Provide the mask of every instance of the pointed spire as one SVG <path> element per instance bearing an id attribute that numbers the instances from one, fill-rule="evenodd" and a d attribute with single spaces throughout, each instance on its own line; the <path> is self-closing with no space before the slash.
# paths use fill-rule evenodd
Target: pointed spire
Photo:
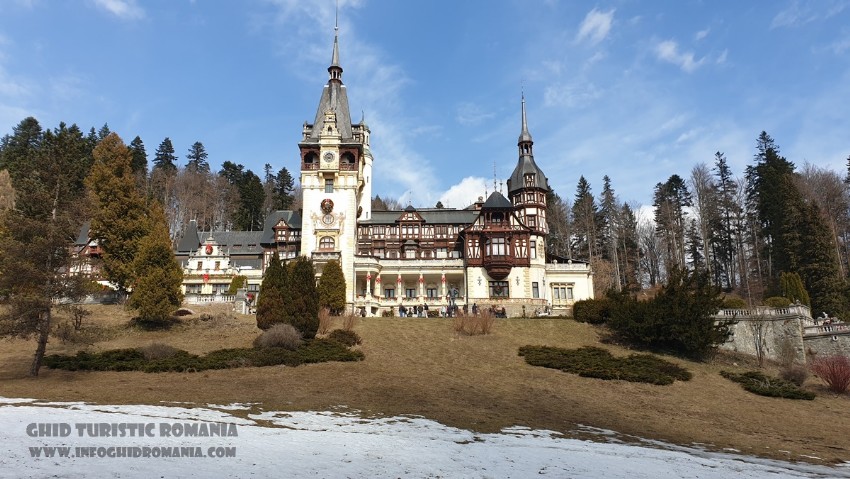
<path id="1" fill-rule="evenodd" d="M 331 64 L 328 68 L 331 80 L 337 80 L 341 82 L 341 79 L 343 70 L 339 62 L 339 53 L 338 38 L 339 34 L 338 17 L 339 6 L 337 1 L 337 7 L 334 31 L 335 32 L 332 56 Z"/>
<path id="2" fill-rule="evenodd" d="M 521 133 L 518 140 L 518 144 L 521 145 L 524 143 L 533 143 L 532 138 L 528 130 L 526 112 L 524 95 L 524 91 L 522 94 L 522 104 L 521 108 L 522 126 Z M 530 147 L 528 151 L 530 152 Z"/>

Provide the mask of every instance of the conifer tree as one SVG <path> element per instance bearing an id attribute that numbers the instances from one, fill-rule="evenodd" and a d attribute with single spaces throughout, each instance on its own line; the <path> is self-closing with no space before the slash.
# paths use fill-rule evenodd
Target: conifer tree
<path id="1" fill-rule="evenodd" d="M 587 260 L 590 261 L 594 259 L 596 242 L 598 238 L 598 230 L 597 226 L 598 216 L 598 209 L 589 184 L 585 178 L 581 176 L 578 182 L 575 198 L 572 209 L 573 223 L 573 231 L 575 235 L 576 241 L 575 249 L 578 254 L 587 253 Z"/>
<path id="2" fill-rule="evenodd" d="M 799 274 L 793 273 L 783 272 L 780 277 L 780 287 L 782 296 L 793 302 L 798 301 L 803 304 L 809 306 L 811 306 L 810 297 L 804 286 Z"/>
<path id="3" fill-rule="evenodd" d="M 13 182 L 17 180 L 32 170 L 33 163 L 41 145 L 44 133 L 38 121 L 33 117 L 27 117 L 14 127 L 12 135 L 5 135 L 0 142 L 0 169 L 8 170 Z"/>
<path id="4" fill-rule="evenodd" d="M 200 141 L 196 141 L 190 148 L 186 157 L 188 161 L 186 166 L 189 171 L 207 173 L 210 171 L 210 166 L 207 160 L 208 156 L 204 146 Z"/>
<path id="5" fill-rule="evenodd" d="M 131 169 L 134 174 L 141 176 L 146 177 L 148 172 L 148 162 L 146 150 L 144 144 L 139 136 L 136 136 L 131 142 L 129 147 L 131 154 Z"/>
<path id="6" fill-rule="evenodd" d="M 288 277 L 288 288 L 284 297 L 285 321 L 300 331 L 305 339 L 313 339 L 318 329 L 319 296 L 316 284 L 315 273 L 312 261 L 304 256 L 300 256 L 291 264 Z"/>
<path id="7" fill-rule="evenodd" d="M 288 268 L 282 264 L 277 251 L 275 251 L 265 271 L 257 303 L 257 324 L 259 328 L 265 330 L 277 324 L 286 322 L 286 317 L 284 303 L 284 299 L 285 293 L 288 288 L 287 284 L 288 280 L 287 276 Z"/>
<path id="8" fill-rule="evenodd" d="M 126 291 L 135 278 L 134 261 L 141 240 L 149 231 L 150 227 L 147 223 L 145 202 L 136 189 L 136 182 L 131 165 L 131 154 L 118 135 L 110 132 L 93 151 L 95 162 L 87 181 L 95 208 L 91 226 L 91 237 L 97 239 L 102 250 L 103 270 L 107 279 L 117 285 L 120 290 Z"/>
<path id="9" fill-rule="evenodd" d="M 169 175 L 176 174 L 177 170 L 175 151 L 170 138 L 166 137 L 160 144 L 155 152 L 155 156 L 153 161 L 155 170 L 161 170 Z"/>
<path id="10" fill-rule="evenodd" d="M 140 241 L 133 265 L 136 277 L 128 304 L 130 308 L 138 310 L 139 316 L 144 321 L 162 322 L 170 318 L 174 310 L 182 303 L 183 297 L 181 286 L 183 278 L 182 271 L 173 253 L 165 213 L 160 203 L 154 202 L 150 209 L 149 217 L 146 222 L 149 226 L 148 233 Z"/>
<path id="11" fill-rule="evenodd" d="M 24 167 L 32 174 L 12 176 L 17 198 L 15 208 L 3 212 L 0 227 L 0 293 L 4 298 L 5 306 L 0 315 L 0 335 L 9 337 L 36 338 L 37 346 L 30 370 L 32 376 L 38 375 L 51 331 L 54 305 L 61 300 L 77 300 L 85 294 L 86 281 L 80 276 L 71 276 L 67 274 L 72 265 L 69 244 L 79 231 L 83 190 L 81 176 L 89 161 L 84 155 L 87 150 L 85 139 L 77 126 L 67 127 L 62 123 L 58 129 L 41 134 L 34 119 L 26 119 L 10 140 L 3 139 L 3 149 L 11 147 L 13 156 L 6 156 L 7 151 L 3 151 L 4 158 Z"/>
<path id="12" fill-rule="evenodd" d="M 335 260 L 330 260 L 324 267 L 318 285 L 319 300 L 321 308 L 328 308 L 332 315 L 339 315 L 345 310 L 345 297 L 346 283 L 340 263 Z"/>

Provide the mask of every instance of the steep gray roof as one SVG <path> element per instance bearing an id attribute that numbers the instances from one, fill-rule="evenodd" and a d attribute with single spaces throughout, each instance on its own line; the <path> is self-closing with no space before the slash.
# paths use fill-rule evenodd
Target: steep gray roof
<path id="1" fill-rule="evenodd" d="M 509 194 L 513 194 L 518 191 L 527 188 L 538 188 L 550 191 L 547 179 L 540 168 L 536 165 L 533 155 L 533 140 L 528 130 L 525 107 L 524 95 L 522 101 L 522 125 L 521 133 L 518 140 L 519 153 L 519 157 L 517 165 L 507 182 Z M 534 184 L 530 186 L 526 186 L 524 177 L 528 174 L 534 174 Z"/>
<path id="2" fill-rule="evenodd" d="M 459 224 L 461 225 L 470 224 L 475 221 L 479 212 L 475 210 L 433 209 L 416 209 L 415 211 L 422 217 L 426 224 Z M 404 211 L 373 211 L 371 219 L 359 221 L 358 224 L 395 224 L 398 219 L 406 212 Z"/>
<path id="3" fill-rule="evenodd" d="M 246 254 L 262 254 L 261 240 L 263 231 L 221 231 L 212 233 L 212 237 L 216 242 L 224 247 L 231 255 Z M 210 235 L 208 233 L 204 235 L 204 240 Z"/>
<path id="4" fill-rule="evenodd" d="M 184 231 L 182 236 L 177 245 L 177 253 L 189 253 L 197 250 L 201 243 L 196 221 L 192 219 Z"/>
<path id="5" fill-rule="evenodd" d="M 282 219 L 293 229 L 302 229 L 302 218 L 300 213 L 296 211 L 286 210 L 277 210 L 269 213 L 264 222 L 264 228 L 262 235 L 261 243 L 266 244 L 270 244 L 275 242 L 273 227 Z"/>
<path id="6" fill-rule="evenodd" d="M 349 140 L 353 139 L 352 126 L 346 87 L 341 82 L 332 80 L 324 86 L 315 117 L 312 130 L 309 139 L 310 142 L 318 142 L 324 119 L 324 113 L 330 110 L 336 114 L 336 121 L 338 129 L 343 141 Z"/>
<path id="7" fill-rule="evenodd" d="M 339 62 L 338 29 L 335 29 L 335 33 L 331 63 L 328 69 L 330 76 L 327 84 L 323 89 L 308 142 L 317 142 L 321 133 L 325 112 L 332 111 L 336 114 L 336 126 L 344 142 L 352 139 L 352 125 L 346 88 L 342 81 L 342 68 Z"/>
<path id="8" fill-rule="evenodd" d="M 85 221 L 81 226 L 78 236 L 75 242 L 75 245 L 80 247 L 84 246 L 89 243 L 90 237 L 89 239 L 91 223 L 90 221 Z"/>
<path id="9" fill-rule="evenodd" d="M 514 207 L 512 203 L 499 192 L 493 191 L 483 205 L 481 209 L 513 209 Z"/>

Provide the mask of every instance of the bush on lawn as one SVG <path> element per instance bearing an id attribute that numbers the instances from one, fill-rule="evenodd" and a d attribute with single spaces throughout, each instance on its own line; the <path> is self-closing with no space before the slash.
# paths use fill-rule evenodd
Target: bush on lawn
<path id="1" fill-rule="evenodd" d="M 351 330 L 341 329 L 337 329 L 332 331 L 328 336 L 328 339 L 336 341 L 348 347 L 361 344 L 362 340 L 357 333 Z"/>
<path id="2" fill-rule="evenodd" d="M 739 374 L 724 371 L 719 372 L 723 377 L 738 383 L 746 390 L 753 393 L 764 396 L 790 399 L 811 400 L 815 399 L 815 394 L 801 389 L 792 383 L 783 379 L 766 376 L 762 373 L 757 371 L 750 371 Z"/>
<path id="3" fill-rule="evenodd" d="M 253 344 L 255 348 L 261 349 L 266 348 L 283 348 L 289 350 L 295 350 L 299 348 L 303 342 L 301 333 L 290 324 L 278 323 L 262 333 L 255 339 Z"/>
<path id="4" fill-rule="evenodd" d="M 576 374 L 580 376 L 609 380 L 618 379 L 633 382 L 640 382 L 659 385 L 672 384 L 675 380 L 686 381 L 692 378 L 691 373 L 679 366 L 649 354 L 634 354 L 624 358 L 613 357 L 608 350 L 596 347 L 584 347 L 573 350 L 541 346 L 525 346 L 520 348 L 519 355 L 524 357 L 528 364 L 555 369 Z"/>

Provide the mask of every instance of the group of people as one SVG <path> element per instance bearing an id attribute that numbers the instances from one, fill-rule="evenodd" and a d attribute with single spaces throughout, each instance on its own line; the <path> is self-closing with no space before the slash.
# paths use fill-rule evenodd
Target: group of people
<path id="1" fill-rule="evenodd" d="M 413 306 L 407 307 L 403 305 L 399 307 L 399 317 L 428 317 L 429 308 L 427 304 L 421 304 L 423 305 Z"/>

